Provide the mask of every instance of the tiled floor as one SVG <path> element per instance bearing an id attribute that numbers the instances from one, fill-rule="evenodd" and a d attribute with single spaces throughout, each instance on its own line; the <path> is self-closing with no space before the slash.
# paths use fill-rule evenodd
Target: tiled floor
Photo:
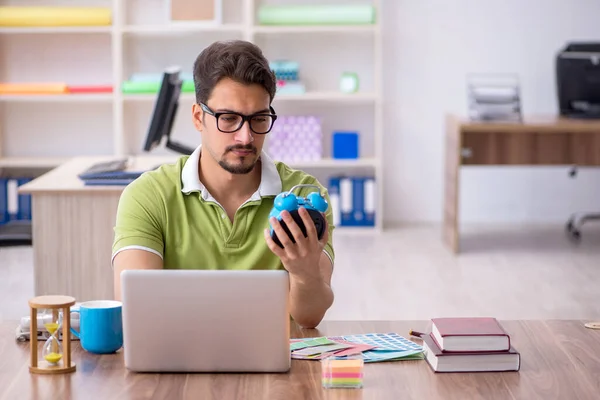
<path id="1" fill-rule="evenodd" d="M 408 227 L 391 230 L 375 237 L 362 234 L 340 234 L 336 236 L 336 265 L 334 275 L 335 304 L 325 317 L 331 320 L 382 319 L 426 319 L 437 316 L 462 315 L 489 315 L 504 319 L 571 318 L 600 320 L 600 224 L 590 225 L 584 229 L 582 242 L 576 246 L 567 239 L 561 226 L 539 227 L 497 227 L 471 229 L 463 235 L 463 253 L 455 257 L 441 244 L 439 227 L 426 226 Z M 15 319 L 28 314 L 27 299 L 33 295 L 32 273 L 33 259 L 31 248 L 26 247 L 0 248 L 0 319 Z"/>

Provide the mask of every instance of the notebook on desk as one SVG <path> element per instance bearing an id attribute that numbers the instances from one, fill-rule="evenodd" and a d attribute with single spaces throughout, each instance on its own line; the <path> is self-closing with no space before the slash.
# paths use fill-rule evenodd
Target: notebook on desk
<path id="1" fill-rule="evenodd" d="M 87 185 L 127 185 L 139 177 L 140 175 L 146 171 L 135 171 L 127 170 L 129 164 L 128 159 L 119 159 L 98 163 L 93 165 L 77 176 Z"/>

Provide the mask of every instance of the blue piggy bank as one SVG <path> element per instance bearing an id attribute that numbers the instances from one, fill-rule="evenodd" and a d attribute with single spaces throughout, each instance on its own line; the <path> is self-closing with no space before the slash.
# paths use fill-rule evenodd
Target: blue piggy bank
<path id="1" fill-rule="evenodd" d="M 288 211 L 293 219 L 299 227 L 306 238 L 307 235 L 306 228 L 301 217 L 298 212 L 300 207 L 304 207 L 308 212 L 315 225 L 319 241 L 323 236 L 325 232 L 326 221 L 323 213 L 327 210 L 329 206 L 325 198 L 321 193 L 320 187 L 316 185 L 305 184 L 301 184 L 293 187 L 288 191 L 278 194 L 274 201 L 274 205 L 269 215 L 269 218 L 274 217 L 279 221 L 283 229 L 294 243 L 296 242 L 290 230 L 282 219 L 281 214 L 282 211 Z M 294 190 L 301 187 L 312 187 L 318 189 L 305 197 L 298 196 L 293 193 Z M 270 233 L 273 240 L 279 247 L 283 248 L 283 246 L 270 224 Z"/>

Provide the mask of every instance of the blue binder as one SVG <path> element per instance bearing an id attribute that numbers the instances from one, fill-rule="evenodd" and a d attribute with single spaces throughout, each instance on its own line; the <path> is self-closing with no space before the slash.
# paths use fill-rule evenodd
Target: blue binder
<path id="1" fill-rule="evenodd" d="M 7 185 L 9 179 L 0 177 L 0 225 L 4 224 L 9 222 L 8 205 L 8 190 Z"/>
<path id="2" fill-rule="evenodd" d="M 364 202 L 364 178 L 360 177 L 352 177 L 352 195 L 353 199 L 352 204 L 352 218 L 354 226 L 364 226 L 366 218 L 365 219 Z"/>
<path id="3" fill-rule="evenodd" d="M 34 179 L 29 177 L 12 178 L 4 177 L 0 179 L 0 225 L 8 223 L 12 221 L 31 221 L 32 217 L 31 208 L 31 194 L 18 194 L 18 187 Z"/>
<path id="4" fill-rule="evenodd" d="M 370 176 L 335 176 L 330 178 L 329 185 L 330 198 L 338 210 L 333 210 L 339 215 L 339 226 L 351 226 L 356 227 L 371 226 L 375 226 L 376 204 L 376 185 L 374 177 Z"/>

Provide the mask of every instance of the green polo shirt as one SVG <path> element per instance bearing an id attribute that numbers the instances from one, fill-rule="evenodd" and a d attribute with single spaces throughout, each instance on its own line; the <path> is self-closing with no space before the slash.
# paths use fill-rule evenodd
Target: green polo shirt
<path id="1" fill-rule="evenodd" d="M 271 252 L 265 241 L 263 232 L 269 225 L 268 217 L 276 195 L 298 184 L 317 184 L 329 203 L 329 195 L 325 187 L 314 177 L 302 171 L 293 169 L 281 162 L 274 162 L 265 152 L 261 154 L 262 169 L 260 187 L 237 211 L 232 224 L 222 207 L 211 195 L 199 180 L 197 170 L 201 149 L 200 145 L 190 156 L 182 156 L 175 163 L 162 165 L 155 170 L 146 172 L 124 189 L 119 202 L 114 230 L 113 256 L 126 249 L 141 249 L 160 255 L 165 269 L 283 269 L 280 259 Z M 333 263 L 334 259 L 333 240 L 333 219 L 330 205 L 326 213 L 329 226 L 329 241 L 324 250 Z M 304 197 L 316 188 L 300 188 L 293 192 Z"/>

